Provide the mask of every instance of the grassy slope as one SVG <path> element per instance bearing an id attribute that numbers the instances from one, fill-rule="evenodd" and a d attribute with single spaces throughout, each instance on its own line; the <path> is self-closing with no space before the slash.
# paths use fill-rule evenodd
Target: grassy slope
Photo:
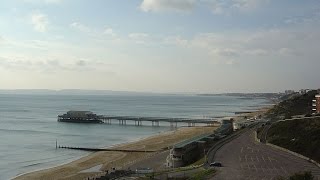
<path id="1" fill-rule="evenodd" d="M 317 91 L 311 91 L 306 94 L 302 95 L 295 95 L 288 97 L 273 108 L 267 112 L 267 117 L 271 118 L 288 117 L 296 115 L 306 114 L 310 114 L 312 110 L 312 101 L 317 93 Z"/>
<path id="2" fill-rule="evenodd" d="M 320 117 L 313 119 L 308 119 L 288 121 L 276 123 L 272 125 L 268 132 L 268 142 L 285 148 L 298 153 L 315 160 L 320 163 Z"/>

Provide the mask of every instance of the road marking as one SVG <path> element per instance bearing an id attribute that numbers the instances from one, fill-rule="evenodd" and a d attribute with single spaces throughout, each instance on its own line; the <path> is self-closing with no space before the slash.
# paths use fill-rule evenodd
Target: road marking
<path id="1" fill-rule="evenodd" d="M 287 174 L 289 174 L 282 166 L 280 167 L 284 173 L 285 174 L 289 175 Z"/>

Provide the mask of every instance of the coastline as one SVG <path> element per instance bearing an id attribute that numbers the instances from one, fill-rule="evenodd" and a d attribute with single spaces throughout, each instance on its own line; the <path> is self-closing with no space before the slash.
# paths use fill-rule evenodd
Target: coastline
<path id="1" fill-rule="evenodd" d="M 74 180 L 97 176 L 105 171 L 115 167 L 118 169 L 130 163 L 138 160 L 149 155 L 155 154 L 157 153 L 135 153 L 113 152 L 93 152 L 65 163 L 52 167 L 41 169 L 35 171 L 24 173 L 12 178 L 15 180 L 27 180 L 32 179 L 36 180 L 53 179 L 74 179 Z M 136 149 L 134 150 L 140 149 L 160 151 L 179 142 L 207 132 L 212 132 L 218 127 L 206 126 L 198 126 L 196 127 L 180 127 L 174 130 L 160 132 L 156 134 L 149 136 L 139 138 L 132 141 L 107 146 L 107 148 Z M 256 111 L 224 118 L 234 118 L 236 121 L 241 119 L 245 116 L 249 118 L 262 115 L 268 111 L 273 106 L 265 106 Z M 96 166 L 102 165 L 100 174 L 96 172 L 86 173 L 81 172 Z"/>
<path id="2" fill-rule="evenodd" d="M 102 165 L 101 171 L 109 170 L 113 167 L 120 168 L 131 162 L 136 161 L 142 158 L 155 153 L 135 153 L 113 152 L 95 152 L 66 163 L 52 167 L 21 174 L 12 178 L 16 180 L 43 179 L 83 179 L 94 176 L 100 173 L 81 173 L 81 171 L 86 170 L 98 165 Z M 217 127 L 181 127 L 173 131 L 166 131 L 146 137 L 139 138 L 136 140 L 130 142 L 117 144 L 108 147 L 110 148 L 135 149 L 140 149 L 160 151 L 179 142 L 197 135 L 208 132 L 212 132 Z"/>

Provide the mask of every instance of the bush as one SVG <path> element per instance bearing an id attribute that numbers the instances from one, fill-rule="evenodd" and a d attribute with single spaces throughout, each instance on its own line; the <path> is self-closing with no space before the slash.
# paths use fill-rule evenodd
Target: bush
<path id="1" fill-rule="evenodd" d="M 311 173 L 310 171 L 306 171 L 308 172 L 304 172 L 296 173 L 288 178 L 290 179 L 288 180 L 313 180 L 314 178 L 314 177 Z"/>

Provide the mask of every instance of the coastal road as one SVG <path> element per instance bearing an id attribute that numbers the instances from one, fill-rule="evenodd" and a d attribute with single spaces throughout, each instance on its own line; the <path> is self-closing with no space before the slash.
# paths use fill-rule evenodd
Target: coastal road
<path id="1" fill-rule="evenodd" d="M 254 139 L 254 130 L 249 130 L 230 142 L 226 144 L 217 151 L 214 157 L 215 161 L 222 163 L 223 167 L 219 168 L 217 174 L 211 179 L 224 180 L 240 180 L 245 179 L 268 180 L 275 179 L 280 176 L 284 176 L 286 177 L 300 171 L 311 171 L 314 176 L 315 176 L 315 180 L 320 180 L 320 168 L 313 164 L 305 160 L 283 151 L 270 147 L 265 144 L 256 142 Z"/>

